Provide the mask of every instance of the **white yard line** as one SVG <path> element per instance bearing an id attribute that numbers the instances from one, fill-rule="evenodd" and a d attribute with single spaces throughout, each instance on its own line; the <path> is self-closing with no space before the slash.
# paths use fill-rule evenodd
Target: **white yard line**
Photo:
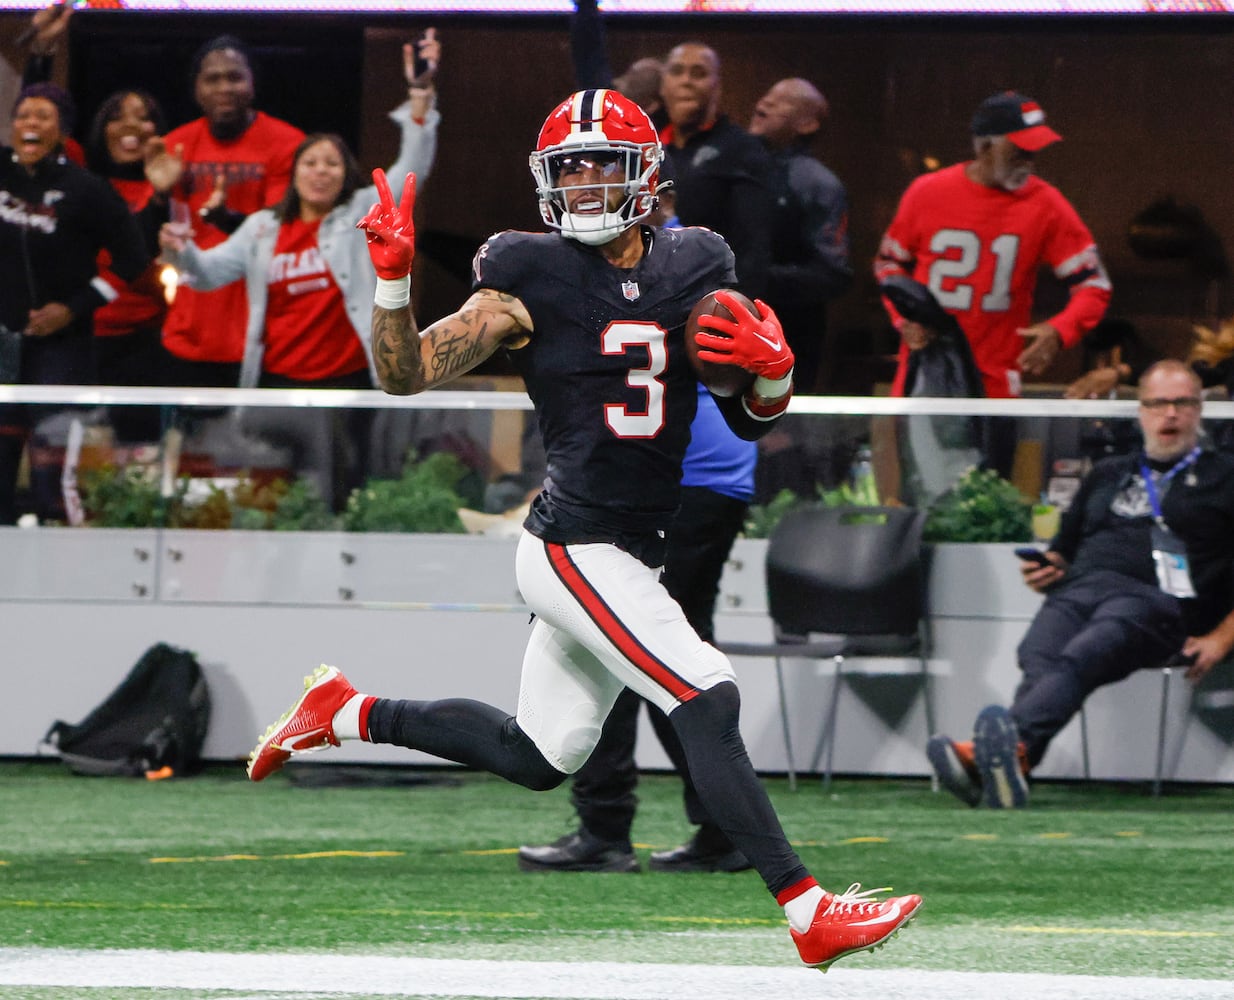
<path id="1" fill-rule="evenodd" d="M 249 954 L 140 950 L 109 951 L 0 948 L 0 986 L 258 991 L 272 991 L 289 998 L 327 993 L 356 996 L 523 998 L 568 998 L 572 1000 L 674 1000 L 701 995 L 713 1000 L 779 1000 L 793 996 L 841 996 L 848 1000 L 981 1000 L 999 996 L 1037 1000 L 1230 1000 L 1230 983 L 1209 980 L 924 971 L 900 969 L 873 970 L 836 968 L 825 976 L 805 968 L 583 962 L 579 963 L 435 959 L 374 955 L 306 953 Z"/>

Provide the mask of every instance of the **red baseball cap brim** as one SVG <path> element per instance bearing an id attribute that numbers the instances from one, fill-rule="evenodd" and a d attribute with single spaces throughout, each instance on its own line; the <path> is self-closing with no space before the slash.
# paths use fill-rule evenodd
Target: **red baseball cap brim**
<path id="1" fill-rule="evenodd" d="M 1016 146 L 1027 151 L 1034 152 L 1054 143 L 1062 140 L 1062 136 L 1047 125 L 1042 124 L 1007 133 L 1005 137 Z"/>

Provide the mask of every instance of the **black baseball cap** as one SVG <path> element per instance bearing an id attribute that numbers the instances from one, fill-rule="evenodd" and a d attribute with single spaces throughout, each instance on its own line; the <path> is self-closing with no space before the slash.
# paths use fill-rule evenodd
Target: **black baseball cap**
<path id="1" fill-rule="evenodd" d="M 970 131 L 975 136 L 1005 136 L 1015 145 L 1025 150 L 1036 151 L 1062 139 L 1061 135 L 1045 124 L 1045 112 L 1036 101 L 1024 95 L 1011 91 L 1004 91 L 989 97 L 979 106 L 971 122 Z"/>

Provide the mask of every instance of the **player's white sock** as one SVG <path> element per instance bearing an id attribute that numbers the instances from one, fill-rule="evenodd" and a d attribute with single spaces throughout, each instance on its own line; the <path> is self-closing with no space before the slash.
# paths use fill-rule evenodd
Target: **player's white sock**
<path id="1" fill-rule="evenodd" d="M 784 907 L 785 916 L 793 929 L 799 933 L 804 933 L 809 930 L 819 904 L 825 898 L 825 891 L 820 887 L 816 885 L 788 902 Z"/>
<path id="2" fill-rule="evenodd" d="M 336 713 L 333 718 L 332 723 L 335 736 L 340 740 L 361 740 L 360 725 L 360 713 L 362 705 L 366 696 L 358 693 L 350 698 Z"/>

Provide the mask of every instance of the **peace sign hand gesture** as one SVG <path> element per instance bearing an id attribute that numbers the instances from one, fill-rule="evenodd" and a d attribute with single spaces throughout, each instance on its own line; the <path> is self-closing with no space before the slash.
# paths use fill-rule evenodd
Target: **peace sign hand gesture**
<path id="1" fill-rule="evenodd" d="M 372 176 L 380 199 L 356 225 L 357 229 L 365 230 L 368 250 L 378 277 L 385 280 L 397 280 L 409 276 L 414 258 L 414 236 L 413 213 L 415 193 L 415 175 L 410 173 L 406 176 L 400 202 L 396 207 L 385 171 L 379 168 L 374 170 Z"/>

